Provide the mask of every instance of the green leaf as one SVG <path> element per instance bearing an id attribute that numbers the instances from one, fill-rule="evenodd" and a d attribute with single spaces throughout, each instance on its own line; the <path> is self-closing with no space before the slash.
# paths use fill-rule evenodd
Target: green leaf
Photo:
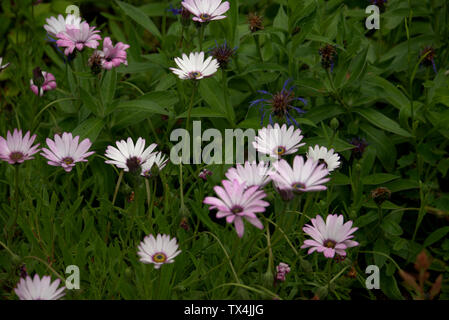
<path id="1" fill-rule="evenodd" d="M 73 136 L 77 136 L 78 135 L 80 136 L 80 140 L 87 138 L 89 138 L 92 143 L 94 143 L 103 128 L 105 124 L 103 120 L 98 118 L 89 118 L 76 127 L 72 132 Z"/>
<path id="2" fill-rule="evenodd" d="M 383 238 L 378 238 L 374 245 L 374 251 L 380 252 L 385 254 L 388 256 L 390 252 L 390 248 L 389 247 L 385 242 Z M 374 257 L 374 261 L 377 266 L 381 269 L 385 262 L 387 258 L 383 255 L 378 255 L 380 254 L 373 253 Z"/>
<path id="3" fill-rule="evenodd" d="M 102 83 L 102 91 L 101 93 L 103 97 L 103 103 L 106 107 L 107 106 L 112 103 L 113 99 L 114 99 L 117 81 L 117 74 L 115 68 L 111 69 L 113 70 L 107 70 L 104 76 Z"/>
<path id="4" fill-rule="evenodd" d="M 209 108 L 204 107 L 201 107 L 197 108 L 193 108 L 191 111 L 191 118 L 195 117 L 218 118 L 226 118 L 226 115 L 222 113 L 213 110 Z M 181 115 L 177 116 L 177 118 L 186 118 L 188 115 L 188 111 L 184 111 Z"/>
<path id="5" fill-rule="evenodd" d="M 213 77 L 208 79 L 203 79 L 200 83 L 199 90 L 200 94 L 203 99 L 212 109 L 216 114 L 225 114 L 227 119 L 231 122 L 234 117 L 233 110 L 232 108 L 226 108 L 224 99 L 223 92 L 219 83 Z"/>
<path id="6" fill-rule="evenodd" d="M 273 26 L 282 30 L 288 32 L 288 28 L 289 20 L 287 15 L 284 10 L 282 5 L 281 5 L 277 14 L 273 22 Z"/>
<path id="7" fill-rule="evenodd" d="M 423 246 L 426 247 L 427 247 L 433 244 L 441 239 L 449 233 L 449 226 L 447 226 L 438 229 L 430 234 L 426 239 Z"/>
<path id="8" fill-rule="evenodd" d="M 172 93 L 168 91 L 162 92 L 154 92 L 146 94 L 138 98 L 138 99 L 120 102 L 116 108 L 117 111 L 121 111 L 125 110 L 130 113 L 145 113 L 154 114 L 169 115 L 169 110 L 174 104 L 178 102 L 178 98 Z"/>
<path id="9" fill-rule="evenodd" d="M 159 39 L 160 41 L 162 37 L 162 36 L 158 29 L 151 19 L 143 12 L 138 8 L 127 3 L 120 1 L 116 0 L 116 2 L 124 11 L 126 15 L 127 15 L 137 23 Z"/>
<path id="10" fill-rule="evenodd" d="M 376 126 L 387 131 L 406 137 L 412 137 L 411 134 L 400 127 L 399 124 L 387 117 L 381 113 L 371 108 L 355 108 L 354 111 Z"/>
<path id="11" fill-rule="evenodd" d="M 374 185 L 386 183 L 386 182 L 400 178 L 400 177 L 395 175 L 383 173 L 378 173 L 376 174 L 370 175 L 362 178 L 362 180 L 363 184 L 368 185 Z"/>
<path id="12" fill-rule="evenodd" d="M 393 170 L 396 160 L 397 154 L 396 149 L 394 145 L 389 138 L 385 135 L 383 131 L 376 129 L 370 125 L 366 123 L 361 123 L 360 129 L 366 133 L 368 142 L 369 143 L 368 148 L 372 147 L 376 148 L 376 154 L 379 159 L 388 172 L 389 171 Z"/>
<path id="13" fill-rule="evenodd" d="M 402 235 L 403 231 L 400 225 L 394 221 L 390 219 L 384 219 L 381 226 L 382 230 L 383 230 L 388 234 L 394 236 L 398 236 Z"/>
<path id="14" fill-rule="evenodd" d="M 80 88 L 80 96 L 83 103 L 86 108 L 96 115 L 98 115 L 98 107 L 97 103 L 98 101 L 91 96 L 89 92 L 82 88 Z"/>

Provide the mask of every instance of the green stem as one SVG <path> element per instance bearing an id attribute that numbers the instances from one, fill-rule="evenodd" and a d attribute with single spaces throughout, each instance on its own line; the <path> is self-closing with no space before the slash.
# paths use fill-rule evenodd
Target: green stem
<path id="1" fill-rule="evenodd" d="M 186 131 L 189 131 L 190 129 L 190 124 L 191 112 L 194 102 L 194 100 L 198 84 L 199 83 L 195 80 L 190 102 L 188 110 L 188 113 L 186 125 Z"/>
<path id="2" fill-rule="evenodd" d="M 124 173 L 124 171 L 122 170 L 119 175 L 119 176 L 115 189 L 113 197 L 112 204 L 113 206 L 115 203 L 116 199 L 119 189 Z"/>
<path id="3" fill-rule="evenodd" d="M 264 62 L 261 48 L 260 43 L 259 35 L 254 35 L 254 39 L 256 44 L 257 52 L 258 50 L 259 57 L 262 63 Z"/>
<path id="4" fill-rule="evenodd" d="M 13 238 L 15 231 L 17 221 L 19 213 L 19 165 L 16 164 L 15 167 L 15 194 L 14 192 L 15 200 L 15 213 L 13 222 L 10 235 L 11 239 Z"/>
<path id="5" fill-rule="evenodd" d="M 203 42 L 204 34 L 204 30 L 205 28 L 204 23 L 202 23 L 200 28 L 199 37 L 199 43 L 200 51 L 202 51 Z"/>

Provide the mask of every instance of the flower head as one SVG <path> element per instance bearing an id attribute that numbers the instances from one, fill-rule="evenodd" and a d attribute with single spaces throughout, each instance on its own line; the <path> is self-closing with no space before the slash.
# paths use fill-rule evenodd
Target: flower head
<path id="1" fill-rule="evenodd" d="M 324 166 L 324 164 L 320 164 L 312 159 L 307 159 L 306 163 L 302 156 L 297 155 L 294 159 L 293 164 L 293 168 L 283 159 L 272 164 L 276 171 L 270 173 L 272 179 L 278 188 L 284 190 L 290 190 L 294 192 L 306 192 L 326 190 L 328 188 L 322 184 L 330 180 L 327 176 L 329 172 Z"/>
<path id="2" fill-rule="evenodd" d="M 214 190 L 219 197 L 206 197 L 203 202 L 203 203 L 211 205 L 209 209 L 218 209 L 216 216 L 218 218 L 226 217 L 227 223 L 234 223 L 238 237 L 242 237 L 244 233 L 244 227 L 243 218 L 259 229 L 263 229 L 263 225 L 257 217 L 256 213 L 265 211 L 265 207 L 269 206 L 268 202 L 262 200 L 266 195 L 258 186 L 254 186 L 247 188 L 244 183 L 239 183 L 237 179 L 231 181 L 225 180 L 222 181 L 224 188 L 215 185 Z"/>
<path id="3" fill-rule="evenodd" d="M 12 136 L 9 130 L 7 133 L 7 138 L 0 137 L 0 159 L 7 162 L 11 164 L 18 164 L 22 163 L 26 160 L 34 159 L 33 155 L 39 151 L 38 147 L 39 143 L 33 146 L 31 145 L 35 142 L 36 135 L 31 136 L 29 131 L 22 137 L 22 130 L 14 129 Z"/>
<path id="4" fill-rule="evenodd" d="M 51 276 L 43 276 L 41 280 L 37 274 L 35 274 L 33 280 L 29 275 L 25 278 L 21 278 L 17 286 L 14 290 L 20 300 L 57 300 L 65 295 L 65 286 L 58 289 L 60 282 L 60 278 L 51 283 Z"/>
<path id="5" fill-rule="evenodd" d="M 212 57 L 208 57 L 205 61 L 204 58 L 204 52 L 190 53 L 189 57 L 185 54 L 182 55 L 182 59 L 178 58 L 175 58 L 175 62 L 179 68 L 170 68 L 179 78 L 184 80 L 187 79 L 195 80 L 199 80 L 203 78 L 212 76 L 219 68 L 219 64 L 217 60 Z"/>
<path id="6" fill-rule="evenodd" d="M 250 108 L 255 105 L 259 105 L 261 114 L 262 112 L 261 121 L 261 126 L 263 123 L 263 121 L 267 112 L 269 112 L 269 120 L 270 124 L 273 124 L 272 114 L 279 119 L 285 119 L 289 125 L 293 122 L 297 126 L 299 126 L 297 122 L 291 113 L 294 109 L 298 113 L 304 113 L 304 111 L 298 107 L 294 106 L 294 101 L 301 101 L 304 105 L 308 104 L 306 100 L 300 97 L 295 97 L 294 90 L 293 92 L 294 87 L 287 88 L 290 81 L 289 79 L 284 82 L 283 87 L 281 91 L 274 94 L 263 90 L 259 90 L 258 92 L 272 97 L 268 99 L 263 98 L 252 101 L 250 105 Z"/>
<path id="7" fill-rule="evenodd" d="M 81 18 L 71 14 L 68 14 L 65 18 L 60 14 L 57 18 L 53 17 L 51 17 L 46 19 L 47 24 L 43 26 L 45 27 L 44 28 L 50 36 L 56 38 L 58 33 L 66 31 L 67 27 L 71 27 L 79 29 L 80 27 L 81 22 Z"/>
<path id="8" fill-rule="evenodd" d="M 62 136 L 55 134 L 54 140 L 47 138 L 46 141 L 48 148 L 42 148 L 43 153 L 41 155 L 49 160 L 47 164 L 54 166 L 61 166 L 66 172 L 70 172 L 77 162 L 88 162 L 86 158 L 93 154 L 95 151 L 88 152 L 88 151 L 92 144 L 88 138 L 85 139 L 79 144 L 79 135 L 73 138 L 72 133 L 63 132 Z"/>
<path id="9" fill-rule="evenodd" d="M 239 183 L 243 184 L 247 187 L 255 186 L 264 187 L 271 179 L 268 173 L 270 169 L 269 163 L 265 164 L 262 160 L 258 165 L 256 162 L 250 163 L 246 161 L 243 167 L 241 164 L 237 164 L 236 168 L 232 167 L 225 173 L 226 177 L 229 181 L 238 180 Z"/>
<path id="10" fill-rule="evenodd" d="M 220 68 L 225 69 L 227 68 L 229 61 L 230 63 L 231 58 L 235 53 L 237 49 L 238 48 L 232 48 L 228 46 L 226 40 L 222 45 L 218 45 L 216 42 L 216 46 L 209 51 L 210 55 L 215 58 L 218 62 L 220 66 Z"/>
<path id="11" fill-rule="evenodd" d="M 356 147 L 352 149 L 352 154 L 357 158 L 361 158 L 365 150 L 368 145 L 367 141 L 363 138 L 354 137 L 348 142 Z"/>
<path id="12" fill-rule="evenodd" d="M 283 282 L 286 280 L 286 276 L 291 270 L 288 264 L 284 263 L 281 262 L 276 268 L 276 280 L 282 282 Z"/>
<path id="13" fill-rule="evenodd" d="M 142 173 L 142 165 L 149 159 L 153 156 L 152 151 L 156 148 L 157 144 L 154 143 L 152 144 L 144 150 L 145 146 L 145 139 L 141 138 L 138 139 L 135 145 L 130 137 L 126 140 L 116 141 L 117 148 L 112 146 L 108 146 L 105 156 L 112 160 L 106 160 L 105 163 L 116 165 L 119 169 L 120 168 L 124 169 L 124 171 L 134 173 Z"/>
<path id="14" fill-rule="evenodd" d="M 55 89 L 57 86 L 54 75 L 48 72 L 43 71 L 39 68 L 35 68 L 33 72 L 34 73 L 33 78 L 34 79 L 30 79 L 30 88 L 33 92 L 36 95 L 43 96 L 43 95 L 45 91 L 49 91 Z"/>
<path id="15" fill-rule="evenodd" d="M 281 128 L 277 122 L 274 126 L 268 125 L 268 126 L 258 130 L 258 134 L 255 138 L 253 145 L 258 152 L 266 154 L 276 159 L 286 155 L 296 153 L 300 147 L 306 144 L 301 142 L 303 137 L 299 128 L 295 130 L 294 126 L 289 126 L 288 129 L 286 124 L 283 124 Z"/>
<path id="16" fill-rule="evenodd" d="M 203 169 L 199 174 L 198 176 L 205 181 L 207 180 L 207 177 L 212 175 L 213 174 L 212 171 L 211 171 L 207 169 Z"/>
<path id="17" fill-rule="evenodd" d="M 169 235 L 163 234 L 164 235 L 158 234 L 156 238 L 152 235 L 146 236 L 143 241 L 139 244 L 138 249 L 139 249 L 138 254 L 140 257 L 140 261 L 146 264 L 150 264 L 153 263 L 155 269 L 159 269 L 163 264 L 169 263 L 173 263 L 175 257 L 181 253 L 181 250 L 178 250 L 177 240 L 174 236 L 171 240 Z"/>
<path id="18" fill-rule="evenodd" d="M 321 56 L 321 62 L 322 66 L 325 70 L 330 68 L 332 73 L 336 59 L 337 55 L 337 52 L 335 46 L 328 44 L 323 47 L 319 49 L 319 53 Z"/>
<path id="19" fill-rule="evenodd" d="M 10 63 L 1 64 L 3 63 L 3 57 L 0 57 L 0 72 L 1 72 L 7 68 L 10 64 Z"/>
<path id="20" fill-rule="evenodd" d="M 223 14 L 230 9 L 230 5 L 228 1 L 222 2 L 221 4 L 222 0 L 185 0 L 180 4 L 194 15 L 193 20 L 201 23 L 208 22 L 214 20 L 218 20 L 226 18 Z"/>
<path id="21" fill-rule="evenodd" d="M 153 153 L 148 159 L 147 161 L 142 164 L 142 171 L 141 175 L 147 178 L 148 178 L 156 174 L 160 171 L 166 166 L 168 159 L 160 152 L 156 152 L 158 153 Z"/>
<path id="22" fill-rule="evenodd" d="M 371 196 L 377 206 L 381 206 L 383 202 L 391 198 L 391 192 L 388 188 L 384 187 L 380 187 L 371 191 Z"/>
<path id="23" fill-rule="evenodd" d="M 309 255 L 315 251 L 323 253 L 326 258 L 334 258 L 336 252 L 339 256 L 346 256 L 346 249 L 350 247 L 359 246 L 358 242 L 351 240 L 354 236 L 352 235 L 358 228 L 352 228 L 353 221 L 349 221 L 343 224 L 343 215 L 328 215 L 325 223 L 322 217 L 318 215 L 316 218 L 311 219 L 312 225 L 307 224 L 302 230 L 313 238 L 305 241 L 301 248 L 309 248 L 308 253 Z"/>
<path id="24" fill-rule="evenodd" d="M 319 162 L 319 163 L 323 163 L 329 172 L 333 171 L 334 170 L 340 166 L 340 160 L 339 162 L 340 157 L 336 152 L 335 154 L 333 149 L 327 150 L 328 149 L 324 147 L 320 147 L 316 144 L 314 148 L 310 147 L 307 153 L 307 157 Z"/>
<path id="25" fill-rule="evenodd" d="M 87 22 L 82 22 L 79 27 L 71 26 L 67 26 L 65 31 L 59 32 L 57 35 L 58 39 L 56 43 L 60 47 L 65 47 L 64 55 L 72 54 L 76 47 L 77 51 L 82 51 L 86 47 L 96 49 L 99 44 L 98 40 L 101 40 L 101 36 L 97 34 L 101 31 L 95 29 L 95 27 L 90 27 Z"/>
<path id="26" fill-rule="evenodd" d="M 127 54 L 125 50 L 131 47 L 127 44 L 123 44 L 122 42 L 118 42 L 114 47 L 110 38 L 111 37 L 105 37 L 103 41 L 103 50 L 97 53 L 102 57 L 101 64 L 104 69 L 110 70 L 114 67 L 118 67 L 121 64 L 127 65 Z"/>
<path id="27" fill-rule="evenodd" d="M 265 29 L 264 28 L 263 23 L 263 17 L 256 15 L 258 14 L 250 13 L 248 16 L 248 20 L 249 28 L 251 32 L 254 32 Z"/>

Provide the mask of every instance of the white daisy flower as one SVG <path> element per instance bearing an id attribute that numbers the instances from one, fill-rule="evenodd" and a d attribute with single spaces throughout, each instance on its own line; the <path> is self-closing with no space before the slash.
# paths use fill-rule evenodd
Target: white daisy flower
<path id="1" fill-rule="evenodd" d="M 156 152 L 158 153 L 152 155 L 143 165 L 142 163 L 142 171 L 141 175 L 148 178 L 152 176 L 152 169 L 154 165 L 156 165 L 158 169 L 156 170 L 161 171 L 166 165 L 168 160 L 165 155 L 160 152 Z"/>
<path id="2" fill-rule="evenodd" d="M 135 146 L 131 138 L 128 138 L 126 142 L 125 140 L 117 141 L 116 144 L 117 148 L 112 146 L 108 146 L 105 156 L 112 160 L 106 160 L 105 163 L 111 164 L 123 169 L 127 172 L 135 173 L 141 170 L 141 166 L 149 159 L 153 156 L 152 151 L 156 148 L 157 144 L 154 143 L 152 144 L 144 150 L 145 146 L 145 139 L 140 137 L 137 141 Z"/>
<path id="3" fill-rule="evenodd" d="M 219 68 L 219 64 L 217 60 L 212 57 L 208 57 L 205 61 L 204 58 L 204 52 L 196 52 L 194 53 L 190 53 L 189 57 L 185 54 L 182 55 L 182 59 L 178 58 L 174 59 L 179 68 L 170 68 L 179 78 L 184 80 L 187 79 L 195 80 L 199 80 L 203 78 L 212 76 Z"/>
<path id="4" fill-rule="evenodd" d="M 46 19 L 47 24 L 44 27 L 48 34 L 56 38 L 56 35 L 61 32 L 65 32 L 67 26 L 72 26 L 75 28 L 80 29 L 81 19 L 82 18 L 71 14 L 69 14 L 64 18 L 61 14 L 57 17 L 59 18 L 51 17 Z"/>
<path id="5" fill-rule="evenodd" d="M 334 149 L 327 150 L 327 148 L 318 146 L 316 144 L 314 148 L 310 147 L 307 153 L 307 157 L 324 164 L 328 170 L 330 172 L 334 170 L 340 166 L 340 160 L 339 162 L 340 156 L 336 153 L 334 153 Z"/>
<path id="6" fill-rule="evenodd" d="M 230 5 L 228 1 L 221 3 L 221 0 L 184 0 L 181 4 L 191 13 L 194 15 L 193 20 L 201 23 L 206 22 L 213 20 L 218 20 L 226 18 L 223 14 L 230 9 Z"/>
<path id="7" fill-rule="evenodd" d="M 175 237 L 171 239 L 169 235 L 163 234 L 164 235 L 158 234 L 156 238 L 152 235 L 146 236 L 143 240 L 138 247 L 138 254 L 140 257 L 140 261 L 146 264 L 155 264 L 155 269 L 159 269 L 163 264 L 169 263 L 173 263 L 176 256 L 181 253 L 181 250 L 177 250 L 178 246 L 177 241 Z"/>
<path id="8" fill-rule="evenodd" d="M 65 295 L 65 286 L 58 289 L 60 282 L 60 278 L 51 283 L 51 276 L 43 276 L 41 280 L 37 274 L 35 274 L 33 279 L 29 275 L 25 278 L 21 278 L 17 286 L 14 290 L 20 300 L 57 300 Z"/>
<path id="9" fill-rule="evenodd" d="M 11 63 L 7 63 L 3 65 L 2 62 L 3 64 L 3 57 L 0 57 L 0 72 L 7 68 L 10 64 Z"/>
<path id="10" fill-rule="evenodd" d="M 258 165 L 255 161 L 252 163 L 246 161 L 243 167 L 241 164 L 237 164 L 236 168 L 233 167 L 228 170 L 226 174 L 225 174 L 228 180 L 233 181 L 235 178 L 239 183 L 244 184 L 246 188 L 257 185 L 262 189 L 271 179 L 268 173 L 270 169 L 269 163 L 264 163 L 262 160 Z"/>
<path id="11" fill-rule="evenodd" d="M 277 122 L 273 127 L 270 125 L 259 130 L 254 142 L 253 143 L 254 148 L 260 152 L 277 159 L 285 155 L 296 153 L 300 147 L 306 144 L 304 143 L 300 143 L 303 138 L 300 128 L 296 129 L 293 125 L 288 127 L 285 123 L 281 128 Z"/>

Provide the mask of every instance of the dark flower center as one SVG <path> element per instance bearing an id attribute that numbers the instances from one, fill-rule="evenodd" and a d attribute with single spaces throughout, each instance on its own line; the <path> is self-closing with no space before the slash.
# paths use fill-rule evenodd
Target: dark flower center
<path id="1" fill-rule="evenodd" d="M 326 248 L 335 248 L 336 242 L 332 240 L 328 239 L 329 240 L 325 240 L 323 244 Z"/>
<path id="2" fill-rule="evenodd" d="M 10 155 L 10 159 L 15 162 L 22 160 L 24 156 L 23 153 L 19 152 L 12 152 Z"/>
<path id="3" fill-rule="evenodd" d="M 212 16 L 206 13 L 204 13 L 200 15 L 200 18 L 203 20 L 209 20 L 211 17 Z"/>
<path id="4" fill-rule="evenodd" d="M 300 189 L 305 189 L 306 187 L 307 186 L 303 183 L 300 182 L 296 182 L 292 184 L 292 188 L 298 191 L 303 191 Z"/>
<path id="5" fill-rule="evenodd" d="M 243 212 L 243 208 L 240 206 L 237 205 L 231 208 L 231 212 L 234 214 L 237 214 Z"/>
<path id="6" fill-rule="evenodd" d="M 286 148 L 282 146 L 278 146 L 276 150 L 276 154 L 278 155 L 282 155 L 286 152 Z"/>
<path id="7" fill-rule="evenodd" d="M 130 157 L 132 158 L 127 159 L 126 164 L 128 168 L 131 173 L 134 173 L 139 171 L 141 167 L 140 168 L 141 161 L 139 158 L 135 157 Z"/>
<path id="8" fill-rule="evenodd" d="M 197 79 L 202 75 L 201 72 L 195 71 L 189 73 L 189 78 L 192 79 Z"/>
<path id="9" fill-rule="evenodd" d="M 167 256 L 163 252 L 159 252 L 155 254 L 154 254 L 152 258 L 154 262 L 158 263 L 162 263 L 166 261 L 167 260 Z"/>
<path id="10" fill-rule="evenodd" d="M 69 165 L 73 163 L 74 161 L 74 159 L 70 157 L 65 157 L 67 158 L 63 158 L 62 161 L 63 162 L 67 165 Z"/>
<path id="11" fill-rule="evenodd" d="M 282 91 L 275 94 L 273 96 L 270 102 L 272 106 L 274 114 L 279 117 L 285 117 L 285 116 L 288 112 L 289 107 L 291 107 L 291 103 L 294 99 L 294 92 L 290 90 L 282 90 Z"/>

